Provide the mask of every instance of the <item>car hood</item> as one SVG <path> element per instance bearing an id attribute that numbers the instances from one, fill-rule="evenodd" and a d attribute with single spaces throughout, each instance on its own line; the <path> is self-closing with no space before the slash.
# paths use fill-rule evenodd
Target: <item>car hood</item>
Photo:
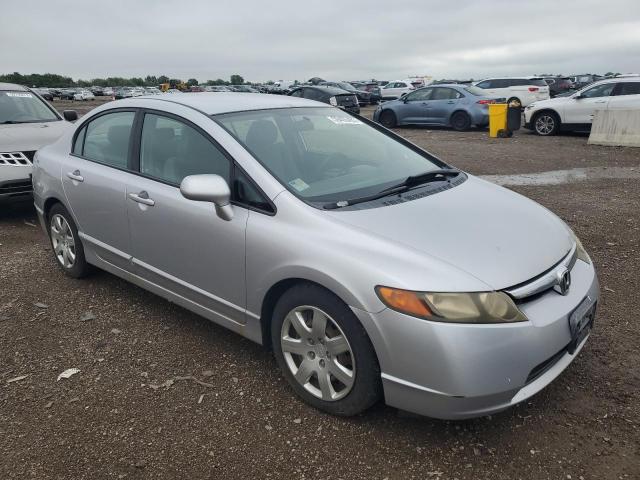
<path id="1" fill-rule="evenodd" d="M 563 105 L 567 103 L 571 100 L 571 96 L 564 96 L 562 97 L 555 97 L 550 99 L 544 100 L 536 101 L 528 106 L 543 107 L 557 107 Z"/>
<path id="2" fill-rule="evenodd" d="M 470 176 L 465 182 L 451 189 L 418 199 L 394 205 L 370 209 L 331 212 L 335 219 L 421 253 L 452 265 L 476 278 L 496 290 L 507 288 L 527 281 L 547 270 L 561 260 L 572 249 L 573 241 L 570 230 L 558 217 L 542 206 L 514 192 L 477 178 Z"/>
<path id="3" fill-rule="evenodd" d="M 61 120 L 49 122 L 0 125 L 0 152 L 34 151 L 55 141 L 73 125 L 66 121 Z"/>

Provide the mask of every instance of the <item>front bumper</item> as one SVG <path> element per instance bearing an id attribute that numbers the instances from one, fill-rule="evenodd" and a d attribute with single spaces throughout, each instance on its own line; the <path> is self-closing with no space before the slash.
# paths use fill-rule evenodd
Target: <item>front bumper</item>
<path id="1" fill-rule="evenodd" d="M 33 190 L 31 177 L 32 169 L 32 165 L 27 166 L 0 166 L 0 203 L 8 203 L 26 201 L 30 201 L 33 197 Z"/>
<path id="2" fill-rule="evenodd" d="M 529 398 L 554 380 L 575 358 L 586 342 L 586 337 L 572 355 L 566 350 L 572 340 L 568 317 L 587 296 L 597 301 L 599 294 L 599 285 L 593 266 L 578 260 L 572 271 L 572 284 L 568 294 L 563 296 L 551 290 L 519 305 L 529 320 L 525 322 L 506 324 L 468 325 L 426 321 L 386 309 L 378 313 L 370 313 L 354 309 L 374 344 L 382 372 L 382 379 L 386 403 L 397 408 L 432 417 L 446 419 L 464 419 L 498 412 Z"/>

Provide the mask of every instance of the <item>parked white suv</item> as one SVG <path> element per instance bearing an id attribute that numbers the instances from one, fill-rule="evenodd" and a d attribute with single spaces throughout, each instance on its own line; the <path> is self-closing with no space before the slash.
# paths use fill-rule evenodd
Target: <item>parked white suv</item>
<path id="1" fill-rule="evenodd" d="M 506 98 L 508 103 L 515 102 L 523 107 L 527 106 L 535 101 L 545 100 L 550 98 L 550 93 L 548 85 L 543 78 L 533 77 L 517 77 L 511 78 L 503 77 L 486 79 L 475 83 L 474 85 L 485 90 L 487 96 Z"/>
<path id="2" fill-rule="evenodd" d="M 556 98 L 531 104 L 525 110 L 525 127 L 543 136 L 553 135 L 561 130 L 590 131 L 596 109 L 597 110 L 626 109 L 640 109 L 640 77 L 619 77 L 595 82 L 570 96 Z"/>
<path id="3" fill-rule="evenodd" d="M 60 116 L 57 111 L 32 90 L 19 85 L 4 83 L 0 83 L 0 203 L 18 201 L 30 199 L 32 194 L 32 185 L 31 178 L 33 158 L 36 150 L 54 141 L 64 133 L 71 125 Z M 69 121 L 77 119 L 77 113 L 73 111 L 64 111 L 64 118 Z"/>
<path id="4" fill-rule="evenodd" d="M 396 81 L 391 81 L 381 88 L 381 96 L 383 100 L 398 99 L 403 95 L 412 91 L 417 88 L 408 80 L 398 80 Z"/>

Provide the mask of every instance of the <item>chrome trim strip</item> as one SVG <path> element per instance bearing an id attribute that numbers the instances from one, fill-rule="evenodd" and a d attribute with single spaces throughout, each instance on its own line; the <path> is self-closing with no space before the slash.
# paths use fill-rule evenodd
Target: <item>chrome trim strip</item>
<path id="1" fill-rule="evenodd" d="M 522 299 L 531 296 L 549 289 L 558 283 L 558 271 L 566 269 L 571 271 L 575 264 L 577 257 L 577 244 L 574 244 L 568 254 L 556 265 L 548 271 L 531 281 L 505 290 L 509 295 L 516 299 Z"/>

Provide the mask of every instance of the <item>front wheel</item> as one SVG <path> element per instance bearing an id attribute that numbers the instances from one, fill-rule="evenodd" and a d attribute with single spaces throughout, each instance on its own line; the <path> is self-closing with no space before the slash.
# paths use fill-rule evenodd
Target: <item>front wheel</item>
<path id="1" fill-rule="evenodd" d="M 388 110 L 383 110 L 380 115 L 379 119 L 381 124 L 385 127 L 388 128 L 393 128 L 397 126 L 397 120 L 395 115 L 392 111 Z"/>
<path id="2" fill-rule="evenodd" d="M 348 306 L 329 291 L 312 284 L 301 284 L 291 288 L 280 299 L 275 308 L 271 328 L 272 344 L 276 359 L 284 376 L 295 392 L 307 403 L 321 410 L 336 415 L 351 416 L 362 412 L 377 402 L 381 396 L 380 370 L 373 347 L 364 329 Z"/>
<path id="3" fill-rule="evenodd" d="M 535 133 L 541 136 L 550 136 L 555 135 L 558 131 L 560 126 L 560 122 L 558 118 L 554 113 L 548 112 L 542 112 L 537 114 L 536 114 L 532 121 Z"/>
<path id="4" fill-rule="evenodd" d="M 83 247 L 80 241 L 77 228 L 70 214 L 62 204 L 58 203 L 52 207 L 49 213 L 49 235 L 53 252 L 58 264 L 67 275 L 75 278 L 79 278 L 87 275 L 90 271 L 90 265 L 86 262 Z"/>

